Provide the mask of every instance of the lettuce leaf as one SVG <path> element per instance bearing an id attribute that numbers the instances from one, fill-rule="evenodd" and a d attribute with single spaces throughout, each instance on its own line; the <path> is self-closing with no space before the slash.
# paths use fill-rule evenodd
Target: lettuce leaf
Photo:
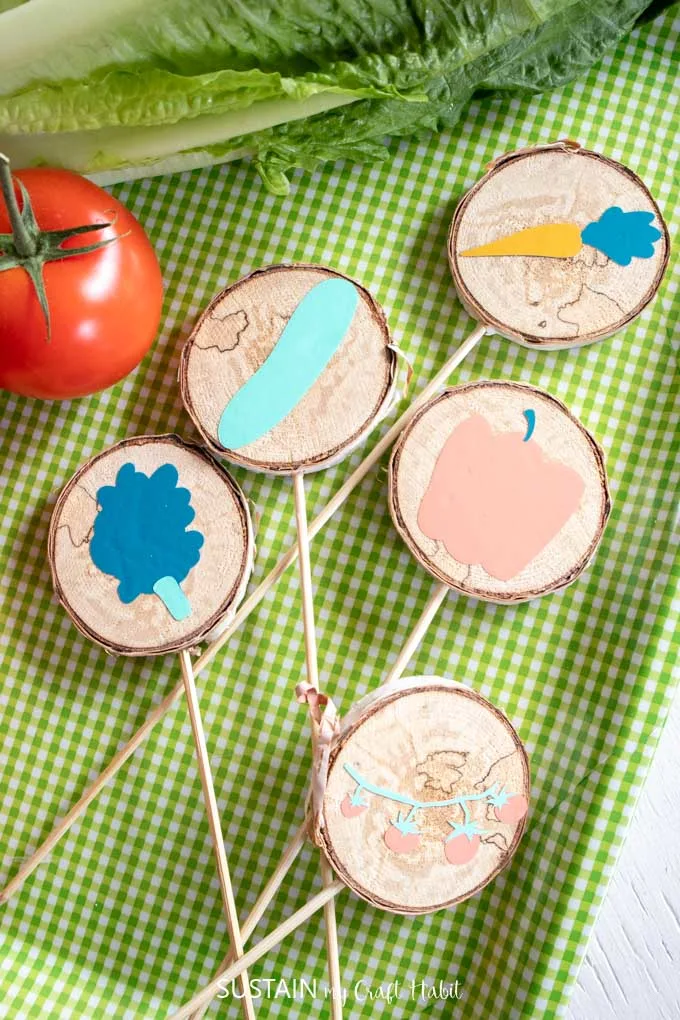
<path id="1" fill-rule="evenodd" d="M 386 139 L 454 126 L 472 96 L 541 91 L 559 86 L 590 67 L 628 31 L 649 5 L 649 0 L 291 0 L 193 0 L 189 15 L 184 0 L 103 0 L 76 10 L 71 0 L 33 0 L 0 14 L 0 147 L 17 164 L 48 162 L 95 174 L 102 182 L 205 165 L 251 154 L 269 190 L 285 193 L 288 172 L 297 167 L 311 169 L 324 160 L 384 158 Z"/>
<path id="2" fill-rule="evenodd" d="M 359 98 L 425 98 L 424 90 L 434 77 L 469 63 L 546 21 L 576 0 L 287 0 L 277 5 L 270 0 L 192 0 L 190 17 L 185 0 L 97 0 L 96 4 L 73 5 L 72 0 L 36 0 L 0 15 L 0 131 L 10 134 L 66 132 L 101 128 L 164 125 L 208 114 L 217 115 L 274 99 L 305 99 L 324 90 Z"/>
<path id="3" fill-rule="evenodd" d="M 644 5 L 637 0 L 583 0 L 550 22 L 454 73 L 435 80 L 428 91 L 428 105 L 423 109 L 392 102 L 367 101 L 311 118 L 303 123 L 288 123 L 250 137 L 249 142 L 256 147 L 256 167 L 269 189 L 284 195 L 289 188 L 287 173 L 298 166 L 312 171 L 319 163 L 341 159 L 357 161 L 382 160 L 387 154 L 386 140 L 452 129 L 460 119 L 467 104 L 474 96 L 487 97 L 538 93 L 564 84 L 590 68 L 632 28 Z M 219 148 L 213 148 L 211 156 L 214 161 L 220 160 Z M 245 137 L 230 142 L 236 147 L 246 143 Z"/>

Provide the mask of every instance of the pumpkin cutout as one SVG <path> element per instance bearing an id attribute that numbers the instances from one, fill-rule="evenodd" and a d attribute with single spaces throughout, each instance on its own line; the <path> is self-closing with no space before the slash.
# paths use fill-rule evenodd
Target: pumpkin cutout
<path id="1" fill-rule="evenodd" d="M 558 590 L 578 577 L 590 560 L 603 533 L 610 507 L 603 453 L 593 438 L 561 402 L 536 388 L 519 383 L 481 382 L 455 387 L 434 398 L 414 417 L 395 447 L 390 466 L 390 507 L 395 525 L 417 559 L 439 580 L 463 593 L 497 602 L 519 602 Z"/>

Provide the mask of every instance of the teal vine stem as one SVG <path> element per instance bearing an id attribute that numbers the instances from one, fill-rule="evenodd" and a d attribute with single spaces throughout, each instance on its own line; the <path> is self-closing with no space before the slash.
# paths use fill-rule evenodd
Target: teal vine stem
<path id="1" fill-rule="evenodd" d="M 494 784 L 482 793 L 465 795 L 445 800 L 435 801 L 420 801 L 414 798 L 406 796 L 378 786 L 365 779 L 352 765 L 344 764 L 344 769 L 357 784 L 359 788 L 375 795 L 411 807 L 408 817 L 409 820 L 418 810 L 430 808 L 442 808 L 457 805 L 463 806 L 467 822 L 467 802 L 486 800 L 495 795 L 498 784 Z"/>

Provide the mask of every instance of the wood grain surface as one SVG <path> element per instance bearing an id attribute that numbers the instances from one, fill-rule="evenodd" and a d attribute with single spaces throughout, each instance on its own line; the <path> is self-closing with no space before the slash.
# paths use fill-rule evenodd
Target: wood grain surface
<path id="1" fill-rule="evenodd" d="M 360 300 L 344 339 L 322 373 L 290 413 L 261 437 L 234 451 L 220 445 L 217 428 L 224 408 L 237 391 L 253 376 L 272 352 L 297 306 L 316 284 L 334 277 L 346 278 L 332 270 L 314 265 L 275 266 L 252 273 L 217 296 L 198 322 L 183 350 L 180 369 L 180 386 L 184 404 L 209 447 L 234 462 L 262 471 L 282 473 L 320 469 L 339 460 L 359 443 L 370 429 L 388 411 L 394 391 L 397 357 L 391 346 L 388 327 L 383 311 L 365 289 L 354 282 Z"/>
<path id="2" fill-rule="evenodd" d="M 205 637 L 216 635 L 242 598 L 253 564 L 253 538 L 248 505 L 241 491 L 226 470 L 200 448 L 171 435 L 129 438 L 96 456 L 76 473 L 58 497 L 49 528 L 48 550 L 56 594 L 80 631 L 112 652 L 130 655 L 160 654 L 190 647 Z M 191 614 L 182 621 L 175 621 L 156 594 L 142 594 L 125 605 L 118 596 L 118 579 L 97 569 L 88 549 L 99 507 L 96 495 L 102 485 L 113 485 L 120 467 L 128 463 L 148 475 L 164 464 L 174 464 L 179 474 L 179 485 L 190 490 L 195 517 L 190 526 L 205 536 L 199 561 L 190 571 L 181 586 L 191 605 Z"/>
<path id="3" fill-rule="evenodd" d="M 576 579 L 592 558 L 607 521 L 610 507 L 603 453 L 591 435 L 561 402 L 537 388 L 518 383 L 481 381 L 449 389 L 429 402 L 405 429 L 392 454 L 389 476 L 390 509 L 396 528 L 419 563 L 435 577 L 461 593 L 495 602 L 520 602 L 555 591 Z M 538 444 L 544 465 L 539 470 L 551 472 L 553 464 L 569 466 L 583 480 L 584 490 L 577 508 L 545 546 L 520 571 L 506 580 L 488 573 L 480 561 L 462 562 L 452 555 L 441 536 L 423 533 L 420 509 L 443 450 L 453 432 L 473 416 L 482 416 L 495 435 L 526 432 L 525 410 L 533 409 L 536 424 L 530 442 Z M 497 493 L 498 505 L 492 509 L 483 505 L 472 508 L 485 523 L 488 509 L 503 510 L 503 502 L 518 499 L 514 477 L 507 492 Z M 540 517 L 543 486 L 552 484 L 549 472 L 544 478 L 531 476 L 537 506 L 528 508 Z M 480 454 L 480 470 L 493 471 L 494 450 L 487 447 Z M 452 485 L 451 499 L 464 499 L 465 476 Z M 484 535 L 484 522 L 478 531 Z"/>
<path id="4" fill-rule="evenodd" d="M 357 786 L 345 766 L 351 767 L 374 785 L 426 803 L 469 795 L 480 797 L 493 785 L 529 799 L 529 770 L 526 755 L 517 734 L 503 714 L 473 690 L 440 678 L 415 676 L 378 689 L 350 712 L 332 748 L 319 839 L 337 875 L 358 895 L 384 910 L 404 914 L 427 913 L 450 906 L 476 893 L 507 864 L 524 831 L 525 819 L 508 824 L 499 820 L 492 805 L 482 798 L 469 802 L 470 817 L 483 831 L 477 851 L 469 862 L 454 865 L 447 860 L 445 849 L 452 823 L 466 820 L 462 806 L 420 808 L 413 817 L 419 834 L 410 850 L 395 849 L 389 838 L 396 835 L 393 824 L 399 813 L 407 814 L 408 807 L 366 791 L 367 807 L 349 818 L 343 805 Z"/>
<path id="5" fill-rule="evenodd" d="M 680 1017 L 680 881 L 680 796 L 676 779 L 680 771 L 680 698 L 677 693 L 638 804 L 635 809 L 628 834 L 598 918 L 594 925 L 585 959 L 565 1015 L 570 1020 L 674 1020 Z M 655 753 L 652 745 L 648 750 L 648 757 Z"/>
<path id="6" fill-rule="evenodd" d="M 560 143 L 508 154 L 495 162 L 489 172 L 468 192 L 456 209 L 449 236 L 449 260 L 459 297 L 470 313 L 505 336 L 531 346 L 555 348 L 584 345 L 611 334 L 629 323 L 655 297 L 668 260 L 668 233 L 657 204 L 641 180 L 632 171 L 610 159 L 572 145 Z M 616 206 L 626 211 L 647 211 L 654 214 L 654 224 L 662 233 L 651 258 L 633 258 L 629 265 L 619 265 L 600 251 L 585 244 L 574 257 L 563 258 L 517 256 L 463 257 L 461 252 L 527 228 L 552 223 L 571 223 L 582 229 L 589 223 L 597 221 L 606 209 Z"/>

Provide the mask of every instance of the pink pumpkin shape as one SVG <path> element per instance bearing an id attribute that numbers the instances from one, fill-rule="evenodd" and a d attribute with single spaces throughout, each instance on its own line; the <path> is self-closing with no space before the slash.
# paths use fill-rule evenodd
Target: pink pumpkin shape
<path id="1" fill-rule="evenodd" d="M 471 838 L 464 834 L 454 836 L 445 842 L 445 855 L 448 862 L 454 865 L 463 865 L 468 863 L 473 859 L 477 852 L 481 843 L 479 835 L 473 835 Z"/>
<path id="2" fill-rule="evenodd" d="M 450 555 L 460 563 L 482 566 L 489 575 L 501 581 L 509 581 L 523 570 L 559 532 L 579 506 L 586 485 L 578 473 L 563 463 L 548 459 L 534 440 L 525 441 L 525 432 L 496 432 L 483 416 L 475 414 L 458 425 L 448 438 L 439 456 L 418 512 L 418 526 L 425 536 L 443 542 Z"/>
<path id="3" fill-rule="evenodd" d="M 522 795 L 511 795 L 505 804 L 495 808 L 495 814 L 498 821 L 507 824 L 516 824 L 527 814 L 528 808 L 528 800 Z"/>
<path id="4" fill-rule="evenodd" d="M 345 818 L 353 818 L 363 813 L 367 808 L 367 804 L 354 804 L 350 794 L 346 794 L 341 803 L 341 812 Z"/>

